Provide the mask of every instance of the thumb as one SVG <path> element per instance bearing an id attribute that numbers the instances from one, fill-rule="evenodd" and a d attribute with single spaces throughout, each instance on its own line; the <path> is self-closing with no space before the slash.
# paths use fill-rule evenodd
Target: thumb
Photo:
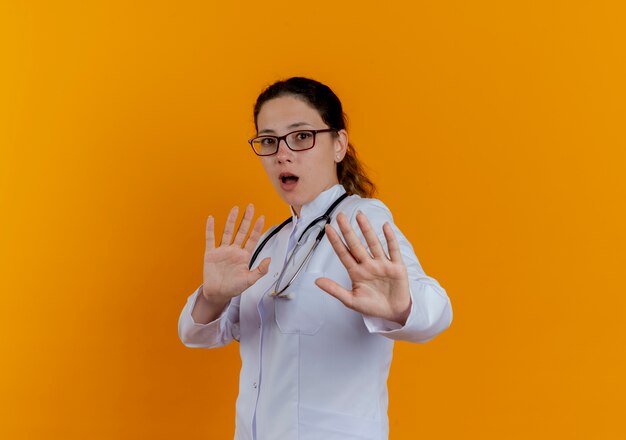
<path id="1" fill-rule="evenodd" d="M 346 289 L 336 282 L 328 278 L 323 277 L 315 279 L 315 284 L 321 289 L 333 296 L 340 301 L 349 308 L 353 308 L 354 299 L 354 295 L 351 291 Z"/>
<path id="2" fill-rule="evenodd" d="M 268 257 L 264 259 L 263 259 L 256 268 L 251 271 L 256 277 L 256 279 L 260 278 L 263 276 L 268 272 L 271 259 L 272 258 Z"/>

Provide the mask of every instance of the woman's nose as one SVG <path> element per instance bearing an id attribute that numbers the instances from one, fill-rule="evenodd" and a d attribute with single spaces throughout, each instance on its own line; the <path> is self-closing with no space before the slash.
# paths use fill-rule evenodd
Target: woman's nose
<path id="1" fill-rule="evenodd" d="M 287 144 L 285 139 L 281 139 L 278 144 L 278 149 L 276 155 L 276 159 L 280 162 L 287 162 L 285 161 L 291 162 L 293 155 L 294 152 L 288 148 Z"/>

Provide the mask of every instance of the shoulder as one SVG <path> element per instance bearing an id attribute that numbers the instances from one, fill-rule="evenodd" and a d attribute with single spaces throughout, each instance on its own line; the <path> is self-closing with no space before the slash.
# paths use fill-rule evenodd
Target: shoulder
<path id="1" fill-rule="evenodd" d="M 267 230 L 259 237 L 257 245 L 255 248 L 263 248 L 266 242 L 272 238 L 275 235 L 279 233 L 283 230 L 285 226 L 291 222 L 292 218 L 290 217 L 281 223 L 273 225 Z"/>
<path id="2" fill-rule="evenodd" d="M 289 217 L 279 224 L 272 225 L 260 238 L 260 240 L 262 240 L 267 237 L 275 234 L 281 231 L 287 224 L 291 223 L 292 219 L 293 218 Z"/>
<path id="3" fill-rule="evenodd" d="M 379 219 L 383 221 L 393 221 L 393 217 L 390 210 L 381 200 L 373 198 L 363 198 L 357 195 L 351 195 L 340 206 L 339 211 L 343 212 L 352 222 L 355 218 L 358 211 L 362 212 L 370 219 Z"/>

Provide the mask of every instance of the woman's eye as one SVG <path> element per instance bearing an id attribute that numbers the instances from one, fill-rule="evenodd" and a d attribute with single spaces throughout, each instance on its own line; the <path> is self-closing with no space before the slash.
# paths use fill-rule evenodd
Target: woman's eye
<path id="1" fill-rule="evenodd" d="M 261 145 L 264 146 L 270 146 L 274 145 L 275 139 L 273 138 L 268 137 L 266 138 L 262 138 L 260 141 Z"/>
<path id="2" fill-rule="evenodd" d="M 297 135 L 297 139 L 300 140 L 306 140 L 312 137 L 312 133 L 310 132 L 299 132 Z"/>

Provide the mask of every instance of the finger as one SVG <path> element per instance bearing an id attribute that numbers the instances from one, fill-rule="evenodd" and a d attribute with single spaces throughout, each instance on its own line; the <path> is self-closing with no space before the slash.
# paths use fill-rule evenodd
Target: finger
<path id="1" fill-rule="evenodd" d="M 268 272 L 271 259 L 270 257 L 265 257 L 259 264 L 256 268 L 251 270 L 250 273 L 252 274 L 253 278 L 252 284 L 253 283 L 257 281 L 257 280 L 263 276 Z"/>
<path id="2" fill-rule="evenodd" d="M 271 259 L 268 257 L 263 259 L 256 268 L 250 270 L 248 280 L 249 285 L 253 284 L 262 277 L 268 272 Z"/>
<path id="3" fill-rule="evenodd" d="M 387 256 L 383 247 L 377 235 L 374 231 L 366 216 L 360 210 L 356 217 L 357 222 L 365 238 L 369 248 L 369 250 L 372 254 L 374 258 L 383 258 L 387 259 Z"/>
<path id="4" fill-rule="evenodd" d="M 247 252 L 252 253 L 256 245 L 262 234 L 261 233 L 263 228 L 264 222 L 264 216 L 260 216 L 256 221 L 254 225 L 251 233 L 248 239 L 244 248 Z"/>
<path id="5" fill-rule="evenodd" d="M 206 227 L 206 251 L 211 250 L 215 248 L 214 224 L 214 218 L 210 215 L 209 215 L 207 220 Z"/>
<path id="6" fill-rule="evenodd" d="M 242 220 L 240 224 L 236 235 L 233 243 L 234 245 L 241 246 L 248 232 L 250 225 L 254 212 L 254 208 L 252 204 L 249 204 L 247 207 Z"/>
<path id="7" fill-rule="evenodd" d="M 327 236 L 334 250 L 341 262 L 347 270 L 349 270 L 358 264 L 357 260 L 354 258 L 337 233 L 333 227 L 329 225 L 326 225 L 325 228 Z"/>
<path id="8" fill-rule="evenodd" d="M 389 251 L 389 255 L 392 262 L 403 262 L 399 244 L 394 232 L 390 224 L 387 221 L 383 226 L 383 231 L 387 242 L 387 246 Z"/>
<path id="9" fill-rule="evenodd" d="M 349 251 L 359 264 L 372 258 L 365 248 L 357 235 L 351 226 L 345 214 L 339 213 L 337 216 L 337 222 L 345 240 Z"/>
<path id="10" fill-rule="evenodd" d="M 269 257 L 265 257 L 261 262 L 257 268 L 257 269 L 261 275 L 263 275 L 267 274 L 271 260 L 271 258 Z"/>
<path id="11" fill-rule="evenodd" d="M 237 215 L 239 210 L 238 206 L 234 206 L 231 210 L 228 216 L 223 234 L 222 239 L 220 246 L 226 246 L 230 245 L 236 222 Z"/>
<path id="12" fill-rule="evenodd" d="M 345 305 L 350 308 L 352 308 L 354 296 L 353 296 L 352 292 L 346 289 L 334 281 L 328 278 L 319 278 L 315 280 L 315 284 L 321 289 L 328 293 L 340 301 Z"/>

